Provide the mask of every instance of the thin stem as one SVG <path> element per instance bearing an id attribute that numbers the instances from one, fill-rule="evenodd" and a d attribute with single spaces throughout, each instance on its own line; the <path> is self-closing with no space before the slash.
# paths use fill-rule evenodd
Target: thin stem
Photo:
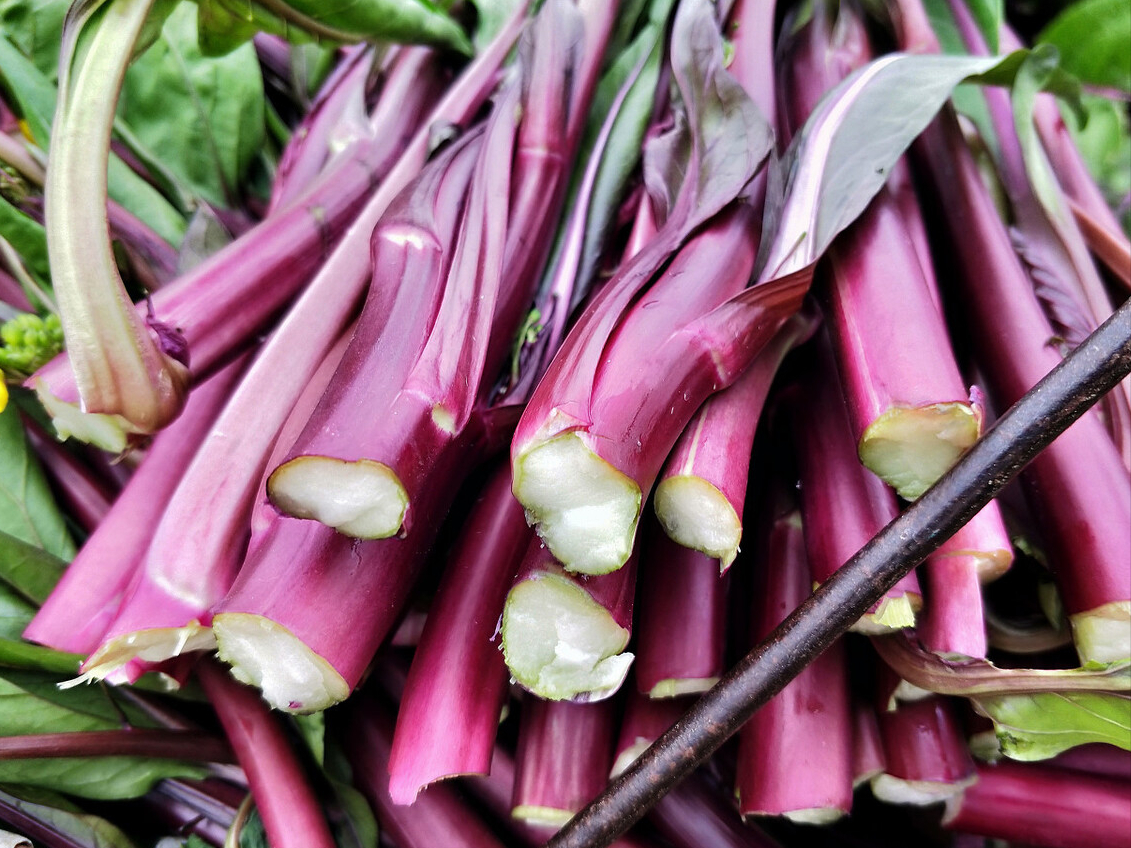
<path id="1" fill-rule="evenodd" d="M 1007 484 L 1027 463 L 1131 370 L 1131 305 L 1129 301 L 1011 408 L 947 474 L 849 561 L 728 674 L 603 793 L 550 840 L 547 848 L 600 848 L 625 831 L 680 780 L 713 753 L 761 706 L 868 609 L 885 591 L 948 538 Z"/>
<path id="2" fill-rule="evenodd" d="M 0 737 L 0 760 L 35 758 L 126 756 L 228 763 L 235 762 L 234 756 L 226 741 L 208 734 L 198 732 L 132 728 L 123 730 L 79 731 Z"/>

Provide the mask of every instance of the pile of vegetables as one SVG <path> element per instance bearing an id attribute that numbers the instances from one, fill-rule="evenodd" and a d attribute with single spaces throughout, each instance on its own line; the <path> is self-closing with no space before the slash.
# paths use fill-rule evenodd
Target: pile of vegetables
<path id="1" fill-rule="evenodd" d="M 0 1 L 0 371 L 0 831 L 0 845 L 327 848 L 541 845 L 599 795 L 752 648 L 780 638 L 779 624 L 940 480 L 1016 402 L 1105 322 L 1128 323 L 1131 221 L 1131 12 L 1120 2 L 1085 0 L 1038 13 L 988 0 L 719 0 L 367 1 L 334 8 L 303 0 Z M 1131 812 L 1131 380 L 1123 379 L 933 553 L 889 589 L 710 757 L 615 841 L 621 846 L 972 845 L 1127 846 Z"/>

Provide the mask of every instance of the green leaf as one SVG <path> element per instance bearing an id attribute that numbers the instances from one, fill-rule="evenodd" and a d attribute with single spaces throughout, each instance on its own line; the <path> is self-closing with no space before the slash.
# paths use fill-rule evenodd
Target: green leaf
<path id="1" fill-rule="evenodd" d="M 74 545 L 67 533 L 63 518 L 56 505 L 45 478 L 25 438 L 18 411 L 15 405 L 9 405 L 0 415 L 0 531 L 67 561 L 74 555 Z"/>
<path id="2" fill-rule="evenodd" d="M 24 629 L 35 614 L 36 608 L 5 584 L 0 584 L 0 640 L 20 640 Z"/>
<path id="3" fill-rule="evenodd" d="M 238 848 L 271 848 L 265 830 L 262 820 L 257 810 L 253 807 L 239 831 Z"/>
<path id="4" fill-rule="evenodd" d="M 5 805 L 21 811 L 30 817 L 47 824 L 55 833 L 68 838 L 67 844 L 92 848 L 135 848 L 134 843 L 118 828 L 106 820 L 84 812 L 65 798 L 55 793 L 29 787 L 0 786 L 0 799 Z"/>
<path id="5" fill-rule="evenodd" d="M 478 52 L 490 43 L 519 5 L 520 0 L 473 0 L 477 15 L 477 22 L 473 40 L 474 49 Z"/>
<path id="6" fill-rule="evenodd" d="M 46 76 L 6 38 L 0 37 L 0 88 L 10 96 L 10 102 L 25 122 L 33 142 L 44 151 L 48 151 L 51 125 L 55 110 L 57 91 L 53 81 Z M 108 190 L 110 197 L 145 222 L 162 238 L 174 245 L 179 244 L 186 226 L 185 219 L 157 190 L 131 169 L 118 156 L 111 154 L 108 172 Z"/>
<path id="7" fill-rule="evenodd" d="M 320 711 L 310 714 L 289 716 L 299 734 L 309 749 L 315 761 L 320 766 L 324 764 L 325 742 L 325 719 L 324 712 Z"/>
<path id="8" fill-rule="evenodd" d="M 0 0 L 0 32 L 9 38 L 25 56 L 29 57 L 40 73 L 53 80 L 58 64 L 58 51 L 62 32 L 63 20 L 70 4 L 69 0 Z"/>
<path id="9" fill-rule="evenodd" d="M 1086 83 L 1131 93 L 1131 6 L 1124 0 L 1084 0 L 1067 6 L 1037 37 L 1037 42 L 1054 45 L 1060 52 L 1062 67 Z"/>
<path id="10" fill-rule="evenodd" d="M 132 64 L 125 77 L 117 113 L 138 142 L 151 152 L 159 152 L 161 162 L 180 181 L 213 205 L 228 207 L 236 205 L 247 168 L 264 142 L 264 97 L 262 80 L 254 49 L 249 43 L 221 57 L 204 56 L 198 43 L 196 8 L 186 1 L 177 6 L 165 22 L 155 43 Z"/>
<path id="11" fill-rule="evenodd" d="M 326 805 L 327 817 L 337 848 L 376 848 L 379 834 L 378 823 L 370 805 L 361 792 L 349 784 L 331 779 L 329 780 L 332 797 Z"/>
<path id="12" fill-rule="evenodd" d="M 83 797 L 103 800 L 136 797 L 144 793 L 158 780 L 169 777 L 204 777 L 205 770 L 197 766 L 170 760 L 136 757 L 95 757 L 91 758 L 37 758 L 0 761 L 0 782 L 40 787 Z M 7 736 L 92 730 L 110 730 L 122 728 L 122 713 L 105 692 L 92 686 L 59 691 L 53 679 L 28 672 L 7 671 L 0 679 L 0 735 Z"/>
<path id="13" fill-rule="evenodd" d="M 44 602 L 62 575 L 66 567 L 65 561 L 41 548 L 20 539 L 6 532 L 0 531 L 0 579 L 29 602 L 37 606 Z"/>
<path id="14" fill-rule="evenodd" d="M 73 678 L 79 674 L 80 665 L 84 658 L 82 655 L 66 653 L 26 642 L 18 638 L 0 639 L 0 665 L 6 668 L 42 672 Z"/>
<path id="15" fill-rule="evenodd" d="M 965 0 L 967 7 L 978 26 L 991 54 L 999 53 L 999 35 L 1004 16 L 1004 5 L 1003 0 Z"/>
<path id="16" fill-rule="evenodd" d="M 50 272 L 47 258 L 46 237 L 44 227 L 0 196 L 0 237 L 9 242 L 23 260 L 25 266 L 40 285 L 48 286 L 50 278 Z"/>
<path id="17" fill-rule="evenodd" d="M 1101 741 L 1131 751 L 1131 695 L 1097 692 L 1048 692 L 978 698 L 972 699 L 977 709 L 993 720 L 1002 752 L 1012 759 L 1028 761 L 1046 759 L 1078 745 Z"/>
<path id="18" fill-rule="evenodd" d="M 890 54 L 854 72 L 823 100 L 791 144 L 773 182 L 785 186 L 777 200 L 768 199 L 767 228 L 759 261 L 760 279 L 780 278 L 812 265 L 843 229 L 856 219 L 887 180 L 891 167 L 945 104 L 956 86 L 966 80 L 998 85 L 1011 84 L 1029 51 L 1018 51 L 1005 57 Z M 1053 74 L 1049 86 L 1072 88 L 1067 78 Z"/>
<path id="19" fill-rule="evenodd" d="M 465 54 L 472 53 L 471 45 L 461 27 L 437 5 L 427 0 L 358 0 L 348 3 L 327 4 L 318 0 L 262 0 L 258 4 L 242 0 L 202 0 L 201 16 L 202 36 L 208 52 L 230 48 L 259 30 L 297 41 L 308 41 L 312 38 L 334 42 L 383 41 L 430 44 L 450 48 Z"/>

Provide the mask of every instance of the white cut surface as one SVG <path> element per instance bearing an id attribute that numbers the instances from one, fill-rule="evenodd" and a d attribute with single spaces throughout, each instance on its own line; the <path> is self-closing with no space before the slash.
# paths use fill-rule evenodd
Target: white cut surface
<path id="1" fill-rule="evenodd" d="M 566 824 L 573 817 L 574 812 L 551 807 L 531 805 L 520 805 L 513 807 L 511 814 L 513 818 L 534 827 L 559 828 Z"/>
<path id="2" fill-rule="evenodd" d="M 941 802 L 947 802 L 959 798 L 966 788 L 976 781 L 976 775 L 954 783 L 904 780 L 885 773 L 877 776 L 871 781 L 871 789 L 876 799 L 887 803 L 905 805 L 926 806 Z"/>
<path id="3" fill-rule="evenodd" d="M 1073 640 L 1082 663 L 1095 662 L 1103 664 L 1131 660 L 1131 601 L 1118 601 L 1081 613 L 1068 616 L 1073 635 Z"/>
<path id="4" fill-rule="evenodd" d="M 617 756 L 610 771 L 610 779 L 614 779 L 624 772 L 630 765 L 638 759 L 651 744 L 651 740 L 643 739 L 638 737 L 636 741 L 620 752 Z"/>
<path id="5" fill-rule="evenodd" d="M 121 415 L 83 412 L 77 405 L 60 400 L 48 390 L 42 381 L 37 381 L 35 387 L 37 396 L 50 416 L 57 435 L 62 440 L 73 438 L 114 454 L 120 454 L 127 449 L 128 435 L 135 431 Z"/>
<path id="6" fill-rule="evenodd" d="M 284 627 L 264 617 L 247 613 L 221 613 L 214 618 L 213 625 L 220 657 L 230 665 L 233 676 L 240 681 L 260 689 L 263 697 L 273 708 L 290 713 L 313 713 L 327 708 L 345 699 L 350 691 L 345 681 L 330 664 Z"/>
<path id="7" fill-rule="evenodd" d="M 504 608 L 501 632 L 505 660 L 514 679 L 538 696 L 551 700 L 599 700 L 612 694 L 621 686 L 634 657 L 629 653 L 621 653 L 629 640 L 629 632 L 617 624 L 608 613 L 583 590 L 566 578 L 547 574 L 524 580 L 516 585 L 509 594 Z"/>
<path id="8" fill-rule="evenodd" d="M 742 530 L 741 520 L 728 500 L 718 488 L 703 478 L 689 475 L 681 475 L 665 479 L 656 488 L 654 499 L 655 512 L 667 535 L 679 544 L 702 552 L 713 558 L 718 558 L 724 571 L 732 563 L 738 551 Z"/>
<path id="9" fill-rule="evenodd" d="M 835 807 L 819 807 L 814 808 L 786 811 L 782 813 L 785 818 L 797 824 L 822 825 L 829 825 L 840 819 L 847 813 L 843 810 Z"/>
<path id="10" fill-rule="evenodd" d="M 81 676 L 65 684 L 68 686 L 83 682 L 106 679 L 134 660 L 156 663 L 188 653 L 213 649 L 216 644 L 212 629 L 194 620 L 183 626 L 172 628 L 152 628 L 128 633 L 107 641 L 83 663 Z"/>
<path id="11" fill-rule="evenodd" d="M 543 443 L 519 456 L 515 464 L 514 494 L 526 511 L 528 520 L 558 560 L 570 571 L 589 574 L 606 574 L 623 566 L 631 553 L 640 511 L 641 495 L 639 487 L 630 479 L 588 448 L 576 433 L 568 433 Z"/>
<path id="12" fill-rule="evenodd" d="M 365 459 L 352 462 L 325 456 L 301 456 L 280 466 L 269 477 L 268 490 L 272 503 L 283 512 L 297 518 L 312 519 L 354 538 L 367 539 L 389 538 L 400 531 L 408 505 L 408 496 L 395 473 L 385 464 Z"/>
<path id="13" fill-rule="evenodd" d="M 915 500 L 945 473 L 979 437 L 979 418 L 972 407 L 965 403 L 941 403 L 922 407 L 890 409 L 870 424 L 860 440 L 859 453 L 862 463 L 891 486 L 906 500 Z"/>
<path id="14" fill-rule="evenodd" d="M 719 677 L 708 677 L 706 678 L 685 678 L 661 680 L 655 684 L 648 694 L 650 698 L 656 699 L 673 698 L 693 694 L 699 694 L 712 688 L 718 681 Z"/>

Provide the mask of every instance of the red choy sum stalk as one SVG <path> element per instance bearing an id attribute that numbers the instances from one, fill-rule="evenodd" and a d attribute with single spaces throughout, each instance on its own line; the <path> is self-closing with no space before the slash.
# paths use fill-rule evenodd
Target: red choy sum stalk
<path id="1" fill-rule="evenodd" d="M 654 698 L 641 691 L 639 686 L 629 686 L 626 690 L 625 700 L 610 777 L 616 778 L 684 714 L 693 698 Z"/>
<path id="2" fill-rule="evenodd" d="M 61 49 L 59 96 L 53 128 L 45 190 L 45 209 L 48 249 L 53 284 L 82 411 L 104 416 L 109 429 L 131 434 L 150 434 L 169 423 L 180 413 L 189 379 L 183 351 L 173 336 L 150 324 L 135 310 L 119 275 L 110 242 L 106 208 L 110 135 L 118 93 L 132 52 L 154 0 L 123 0 L 100 8 L 98 3 L 78 3 L 68 12 Z M 81 33 L 85 51 L 78 50 Z"/>
<path id="3" fill-rule="evenodd" d="M 441 845 L 447 848 L 504 848 L 502 843 L 452 786 L 442 783 L 430 787 L 420 794 L 412 805 L 406 806 L 393 803 L 388 790 L 388 766 L 393 734 L 393 720 L 390 709 L 371 695 L 364 695 L 350 703 L 347 726 L 350 742 L 347 750 L 355 783 L 372 806 L 382 827 L 399 848 L 434 848 Z"/>
<path id="4" fill-rule="evenodd" d="M 689 151 L 689 159 L 658 158 L 653 165 L 683 175 L 662 228 L 592 301 L 554 359 L 523 414 L 512 448 L 515 493 L 548 546 L 568 569 L 594 575 L 620 569 L 630 553 L 643 499 L 680 431 L 707 394 L 734 380 L 756 350 L 761 337 L 749 339 L 752 350 L 718 361 L 719 324 L 695 322 L 745 286 L 753 261 L 747 236 L 755 222 L 752 215 L 735 210 L 688 245 L 642 297 L 638 298 L 692 231 L 729 203 L 749 180 L 769 148 L 770 133 L 739 86 L 722 67 L 721 41 L 709 7 L 696 3 L 678 9 L 672 42 L 674 75 L 688 110 L 688 139 L 682 125 L 661 146 Z M 639 383 L 647 373 L 669 373 L 671 392 L 643 391 Z M 719 250 L 736 253 L 733 262 L 719 263 Z M 645 364 L 638 358 L 642 349 L 651 352 Z M 704 136 L 706 122 L 713 126 L 711 139 Z M 677 305 L 687 295 L 692 301 Z"/>
<path id="5" fill-rule="evenodd" d="M 628 566 L 611 574 L 585 578 L 566 571 L 537 537 L 531 543 L 507 598 L 502 614 L 501 635 L 505 659 L 512 676 L 527 690 L 545 699 L 591 701 L 609 697 L 620 688 L 633 660 L 633 653 L 624 652 L 631 634 L 636 558 L 631 558 Z"/>
<path id="6" fill-rule="evenodd" d="M 394 804 L 411 803 L 422 788 L 440 779 L 457 775 L 486 774 L 490 771 L 498 725 L 508 689 L 508 672 L 496 637 L 501 608 L 531 535 L 521 509 L 510 491 L 509 464 L 495 469 L 468 516 L 446 565 L 437 594 L 431 604 L 400 701 L 389 766 L 389 792 Z"/>
<path id="7" fill-rule="evenodd" d="M 531 825 L 553 828 L 560 827 L 604 789 L 608 782 L 613 749 L 614 719 L 613 702 L 577 703 L 550 701 L 529 697 L 523 701 L 516 757 L 516 772 L 512 803 L 512 816 Z"/>
<path id="8" fill-rule="evenodd" d="M 895 195 L 884 188 L 853 225 L 832 244 L 823 293 L 823 304 L 862 462 L 908 500 L 916 499 L 977 439 L 981 428 L 982 411 L 971 402 L 957 367 L 942 314 L 929 279 L 923 274 L 923 258 L 903 221 L 902 208 Z M 782 98 L 789 129 L 795 132 L 823 95 L 871 56 L 862 21 L 843 8 L 832 23 L 822 4 L 817 4 L 813 19 L 793 37 L 784 85 L 788 95 Z"/>
<path id="9" fill-rule="evenodd" d="M 1030 464 L 1022 476 L 1046 546 L 1049 563 L 1064 601 L 1081 661 L 1109 662 L 1127 658 L 1131 653 L 1131 479 L 1098 416 L 1088 412 Z M 944 222 L 958 269 L 958 281 L 979 360 L 998 404 L 1011 404 L 1061 361 L 1058 352 L 1047 344 L 1054 335 L 1017 255 L 953 115 L 945 114 L 920 138 L 918 152 L 940 204 L 948 213 Z"/>
<path id="10" fill-rule="evenodd" d="M 275 848 L 332 848 L 335 844 L 320 806 L 281 725 L 279 716 L 272 714 L 252 690 L 232 680 L 222 668 L 210 662 L 198 665 L 198 674 L 209 700 L 216 710 L 231 745 L 244 772 L 271 845 Z"/>
<path id="11" fill-rule="evenodd" d="M 888 694 L 899 682 L 894 673 L 881 665 L 880 702 L 876 708 L 887 763 L 885 772 L 873 778 L 871 788 L 877 798 L 889 803 L 919 805 L 927 805 L 960 797 L 964 790 L 978 780 L 963 731 L 953 712 L 953 703 L 944 696 L 932 694 L 914 701 L 888 701 Z"/>
<path id="12" fill-rule="evenodd" d="M 678 544 L 669 538 L 656 521 L 646 521 L 641 558 L 642 581 L 638 590 L 639 598 L 635 674 L 638 687 L 652 698 L 668 698 L 705 691 L 716 683 L 725 670 L 725 638 L 728 577 L 719 573 L 717 562 L 707 554 Z"/>
<path id="13" fill-rule="evenodd" d="M 977 782 L 968 788 L 961 799 L 948 805 L 942 822 L 945 827 L 957 833 L 968 833 L 1019 843 L 1029 843 L 1060 848 L 1123 848 L 1131 831 L 1131 807 L 1127 804 L 1131 783 L 1127 779 L 1082 774 L 1041 764 L 1004 761 L 994 764 L 978 764 Z"/>
<path id="14" fill-rule="evenodd" d="M 853 736 L 844 645 L 837 641 L 756 713 L 740 730 L 736 787 L 741 816 L 783 816 L 795 822 L 826 825 L 850 812 L 852 797 L 852 752 Z M 760 540 L 752 628 L 753 643 L 762 642 L 812 591 L 812 578 L 807 560 L 800 511 L 791 507 L 786 496 L 776 494 L 772 518 L 766 517 L 767 536 Z"/>
<path id="15" fill-rule="evenodd" d="M 823 583 L 899 513 L 893 493 L 880 479 L 859 464 L 843 395 L 838 385 L 838 374 L 824 334 L 815 343 L 821 351 L 811 353 L 804 369 L 804 382 L 790 394 L 789 403 L 801 480 L 801 507 L 809 563 L 815 583 Z M 880 633 L 913 626 L 923 599 L 913 571 L 886 594 L 852 629 L 863 632 Z"/>
<path id="16" fill-rule="evenodd" d="M 533 23 L 533 41 L 520 54 L 521 84 L 514 79 L 496 109 L 495 132 L 488 132 L 477 178 L 454 250 L 437 254 L 452 263 L 450 272 L 442 269 L 439 280 L 447 280 L 434 322 L 417 320 L 407 332 L 424 332 L 424 344 L 397 345 L 386 338 L 387 316 L 379 303 L 365 310 L 355 340 L 357 352 L 348 354 L 349 367 L 332 386 L 288 458 L 272 475 L 268 487 L 273 503 L 289 515 L 318 520 L 356 538 L 377 539 L 412 531 L 411 503 L 435 469 L 436 457 L 455 439 L 468 420 L 484 378 L 493 381 L 501 362 L 499 338 L 507 350 L 535 280 L 526 267 L 532 247 L 513 246 L 514 233 L 544 227 L 547 209 L 524 195 L 532 182 L 539 196 L 555 189 L 563 170 L 560 150 L 550 158 L 549 172 L 530 161 L 530 132 L 538 142 L 544 129 L 531 130 L 540 116 L 534 102 L 568 99 L 570 93 L 561 81 L 569 78 L 576 61 L 573 42 L 556 40 L 577 12 L 566 3 L 547 5 Z M 389 350 L 402 364 L 384 380 L 371 381 L 367 374 L 384 372 Z M 516 128 L 516 107 L 522 103 L 522 121 Z M 512 193 L 523 206 L 510 208 Z M 552 57 L 552 70 L 542 67 Z"/>
<path id="17" fill-rule="evenodd" d="M 340 311 L 353 311 L 368 279 L 368 262 L 355 259 L 367 255 L 370 232 L 393 198 L 424 165 L 431 141 L 430 127 L 438 122 L 465 125 L 495 85 L 494 74 L 509 50 L 524 19 L 524 4 L 492 42 L 440 99 L 438 91 L 445 80 L 435 58 L 426 51 L 411 51 L 392 75 L 374 117 L 391 118 L 383 131 L 329 168 L 300 197 L 182 277 L 159 290 L 150 300 L 157 318 L 180 331 L 190 352 L 191 374 L 202 377 L 255 336 L 309 281 L 312 291 L 298 302 L 306 304 L 293 323 L 303 323 L 307 335 L 314 338 L 323 324 L 341 322 Z M 74 413 L 77 396 L 66 352 L 35 374 L 29 381 L 53 417 L 56 429 L 118 452 L 126 446 L 125 435 L 104 418 Z M 279 374 L 293 370 L 300 384 L 302 370 L 283 367 Z M 308 348 L 316 364 L 324 351 Z"/>
<path id="18" fill-rule="evenodd" d="M 108 515 L 82 546 L 54 589 L 25 630 L 24 638 L 64 651 L 85 655 L 95 650 L 116 615 L 136 569 L 151 542 L 152 533 L 186 468 L 242 373 L 247 359 L 237 360 L 191 391 L 184 415 L 154 439 L 144 459 L 114 503 Z"/>

